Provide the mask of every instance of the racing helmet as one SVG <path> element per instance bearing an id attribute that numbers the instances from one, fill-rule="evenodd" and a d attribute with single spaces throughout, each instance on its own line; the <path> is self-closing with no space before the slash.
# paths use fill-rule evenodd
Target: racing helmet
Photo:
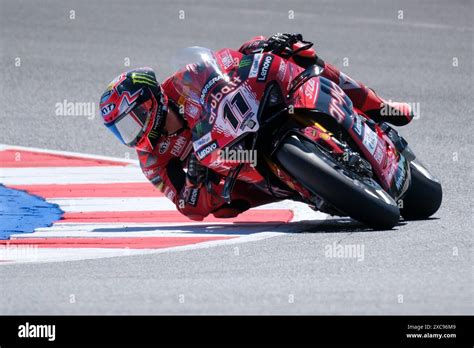
<path id="1" fill-rule="evenodd" d="M 150 68 L 145 67 L 128 71 L 121 74 L 111 81 L 107 87 L 100 100 L 100 111 L 106 127 L 124 144 L 142 151 L 151 152 L 161 134 L 168 109 L 168 100 L 157 80 L 154 71 Z"/>

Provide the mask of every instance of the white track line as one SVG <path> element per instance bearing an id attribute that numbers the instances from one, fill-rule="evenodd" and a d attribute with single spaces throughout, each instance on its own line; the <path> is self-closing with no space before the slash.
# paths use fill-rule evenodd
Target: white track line
<path id="1" fill-rule="evenodd" d="M 5 150 L 31 151 L 36 152 L 48 154 L 59 155 L 81 158 L 101 160 L 112 161 L 132 164 L 139 165 L 138 160 L 127 159 L 123 158 L 104 156 L 99 155 L 87 154 L 66 151 L 54 150 L 43 149 L 32 147 L 17 146 L 5 144 L 0 144 L 0 151 Z"/>
<path id="2" fill-rule="evenodd" d="M 59 262 L 85 260 L 122 256 L 153 254 L 201 249 L 219 246 L 229 246 L 248 242 L 257 241 L 281 235 L 283 233 L 275 232 L 264 232 L 231 239 L 203 242 L 195 244 L 159 249 L 130 249 L 126 248 L 122 249 L 108 248 L 63 248 L 59 249 L 37 248 L 23 252 L 17 249 L 0 249 L 0 260 L 7 260 L 12 259 L 12 262 L 0 262 L 0 266 L 15 263 L 30 263 Z"/>
<path id="3" fill-rule="evenodd" d="M 24 185 L 47 184 L 57 184 L 108 183 L 140 183 L 149 182 L 138 167 L 134 166 L 129 166 L 125 167 L 119 166 L 99 166 L 95 167 L 57 167 L 17 168 L 1 168 L 0 173 L 0 182 L 6 185 Z"/>
<path id="4" fill-rule="evenodd" d="M 176 210 L 176 208 L 172 201 L 165 197 L 132 197 L 110 198 L 95 198 L 77 198 L 71 199 L 67 198 L 63 199 L 48 199 L 47 202 L 58 204 L 63 211 L 68 212 L 95 212 L 140 211 Z M 150 190 L 155 189 L 150 184 Z"/>
<path id="5" fill-rule="evenodd" d="M 51 203 L 58 204 L 63 211 L 68 212 L 97 212 L 102 211 L 106 212 L 125 211 L 146 211 L 169 210 L 176 210 L 176 207 L 172 201 L 165 197 L 119 197 L 121 198 L 111 197 L 104 198 L 96 197 L 86 198 L 62 198 L 48 199 L 47 201 Z M 252 210 L 258 210 L 267 209 L 271 210 L 282 209 L 290 209 L 287 205 L 281 202 L 278 202 L 253 208 Z M 150 184 L 150 190 L 154 189 Z"/>
<path id="6" fill-rule="evenodd" d="M 138 224 L 134 223 L 128 224 L 111 223 L 103 224 L 93 224 L 65 223 L 63 224 L 57 224 L 47 228 L 38 228 L 34 233 L 20 233 L 11 235 L 11 239 L 20 239 L 54 237 L 137 237 L 152 237 L 175 236 L 183 237 L 210 236 L 236 236 L 247 235 L 260 232 L 279 229 L 282 224 L 270 223 L 252 224 L 226 223 L 228 224 L 216 223 L 197 223 L 185 225 L 174 225 L 152 224 L 148 223 L 144 224 Z"/>

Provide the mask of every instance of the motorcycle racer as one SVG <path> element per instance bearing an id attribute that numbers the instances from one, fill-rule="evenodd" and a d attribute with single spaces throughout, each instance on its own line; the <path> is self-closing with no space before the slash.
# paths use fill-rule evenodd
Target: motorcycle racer
<path id="1" fill-rule="evenodd" d="M 278 194 L 270 194 L 261 190 L 258 186 L 240 181 L 236 182 L 231 202 L 227 204 L 221 196 L 223 188 L 222 178 L 201 164 L 193 152 L 192 135 L 186 121 L 187 117 L 198 117 L 199 107 L 187 104 L 182 113 L 184 96 L 174 86 L 173 80 L 187 78 L 179 72 L 165 80 L 161 85 L 157 82 L 154 71 L 149 68 L 139 68 L 121 74 L 110 83 L 101 98 L 100 109 L 105 124 L 123 144 L 136 149 L 143 173 L 151 183 L 176 205 L 178 210 L 192 220 L 201 220 L 210 214 L 222 218 L 234 217 L 249 208 L 287 198 L 292 193 L 283 191 Z M 397 125 L 407 124 L 413 117 L 408 104 L 387 102 L 375 94 L 372 90 L 341 72 L 335 67 L 323 61 L 313 49 L 307 49 L 290 58 L 296 64 L 302 67 L 316 64 L 325 68 L 322 75 L 340 86 L 349 97 L 355 106 L 364 112 L 376 122 L 385 121 Z M 287 34 L 276 34 L 268 38 L 259 36 L 243 44 L 239 49 L 240 55 L 263 51 L 271 51 L 285 58 L 285 51 L 293 35 Z M 190 86 L 199 93 L 203 89 L 206 81 L 198 86 Z"/>

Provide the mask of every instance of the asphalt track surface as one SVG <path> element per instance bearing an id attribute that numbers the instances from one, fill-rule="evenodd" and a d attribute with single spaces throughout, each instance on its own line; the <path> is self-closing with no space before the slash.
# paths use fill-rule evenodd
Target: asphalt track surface
<path id="1" fill-rule="evenodd" d="M 444 189 L 444 202 L 439 212 L 428 221 L 403 222 L 391 231 L 371 231 L 354 222 L 338 219 L 312 224 L 302 224 L 299 232 L 239 245 L 239 256 L 231 245 L 204 249 L 83 261 L 0 266 L 0 314 L 114 314 L 118 313 L 157 314 L 238 314 L 242 313 L 345 314 L 473 314 L 472 222 L 472 121 L 473 1 L 331 1 L 305 2 L 271 1 L 194 2 L 126 1 L 0 1 L 0 9 L 1 143 L 124 157 L 134 157 L 104 129 L 97 118 L 55 116 L 55 104 L 64 100 L 96 103 L 107 82 L 124 69 L 124 59 L 129 58 L 132 66 L 148 65 L 157 69 L 160 79 L 172 73 L 169 57 L 180 48 L 197 45 L 213 48 L 236 47 L 254 35 L 278 32 L 300 32 L 315 42 L 317 50 L 324 59 L 337 65 L 354 78 L 366 83 L 386 98 L 420 103 L 420 117 L 401 131 L 417 154 L 441 179 Z M 363 245 L 366 253 L 363 261 L 325 257 L 325 246 L 334 242 Z M 15 67 L 15 57 L 21 57 L 21 67 Z M 294 10 L 295 20 L 288 19 L 289 10 Z M 180 9 L 184 10 L 185 20 L 178 19 Z M 76 19 L 69 19 L 70 10 L 75 10 Z M 344 57 L 349 58 L 349 66 L 343 67 Z M 75 303 L 70 302 L 70 294 L 75 296 Z"/>

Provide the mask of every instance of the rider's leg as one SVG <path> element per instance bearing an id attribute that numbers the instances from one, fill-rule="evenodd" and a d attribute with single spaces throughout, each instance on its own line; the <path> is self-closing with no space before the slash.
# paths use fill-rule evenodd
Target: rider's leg
<path id="1" fill-rule="evenodd" d="M 354 80 L 347 75 L 341 72 L 334 66 L 328 63 L 324 63 L 324 69 L 322 76 L 338 84 L 350 98 L 354 106 L 365 113 L 376 122 L 387 122 L 399 126 L 408 124 L 414 117 L 413 113 L 409 104 L 387 101 L 378 96 L 374 91 L 363 84 Z"/>
<path id="2" fill-rule="evenodd" d="M 230 218 L 235 217 L 241 213 L 253 207 L 262 205 L 278 201 L 276 197 L 268 195 L 259 189 L 254 185 L 240 181 L 236 181 L 232 194 L 232 202 L 229 204 L 225 204 L 212 212 L 213 215 L 218 218 Z"/>

